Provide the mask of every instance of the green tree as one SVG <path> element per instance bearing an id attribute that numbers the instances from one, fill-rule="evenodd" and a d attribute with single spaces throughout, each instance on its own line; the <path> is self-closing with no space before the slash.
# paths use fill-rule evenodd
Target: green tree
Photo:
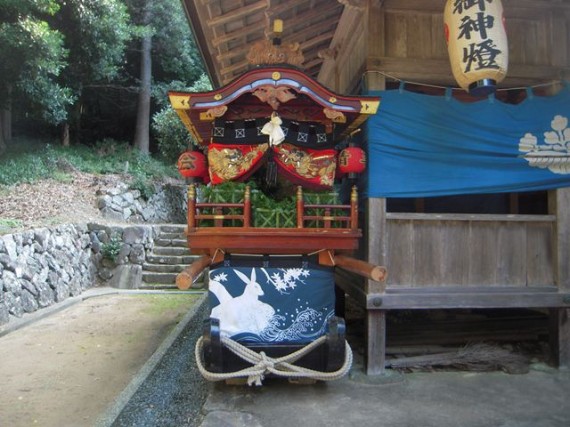
<path id="1" fill-rule="evenodd" d="M 182 152 L 192 147 L 196 143 L 193 139 L 173 108 L 170 105 L 166 96 L 158 96 L 162 109 L 153 115 L 152 128 L 156 137 L 160 154 L 167 161 L 174 162 Z M 204 73 L 191 87 L 186 87 L 182 82 L 174 81 L 167 87 L 161 84 L 159 94 L 162 94 L 162 90 L 187 91 L 191 92 L 208 91 L 212 89 L 211 83 Z"/>
<path id="2" fill-rule="evenodd" d="M 60 74 L 61 85 L 71 90 L 76 101 L 63 124 L 62 141 L 65 145 L 69 144 L 69 125 L 70 121 L 75 134 L 79 138 L 81 117 L 84 102 L 83 95 L 85 87 L 90 86 L 101 87 L 112 84 L 121 72 L 125 59 L 125 52 L 128 42 L 132 37 L 133 28 L 130 24 L 130 18 L 126 7 L 121 0 L 57 0 L 59 7 L 59 12 L 50 18 L 51 25 L 63 34 L 68 52 L 68 65 Z"/>
<path id="3" fill-rule="evenodd" d="M 49 25 L 46 19 L 54 16 L 59 11 L 59 6 L 55 0 L 0 0 L 0 153 L 5 150 L 7 142 L 11 139 L 12 129 L 12 100 L 18 96 L 23 97 L 31 107 L 37 107 L 45 121 L 55 125 L 66 119 L 66 107 L 73 102 L 73 96 L 70 90 L 58 83 L 57 79 L 66 64 L 67 51 L 64 47 L 64 36 Z"/>
<path id="4" fill-rule="evenodd" d="M 183 81 L 188 85 L 197 80 L 203 72 L 203 67 L 188 24 L 185 17 L 180 1 L 164 0 L 129 0 L 128 4 L 134 21 L 139 25 L 139 62 L 140 66 L 138 84 L 138 99 L 137 120 L 134 141 L 134 146 L 144 153 L 149 153 L 151 100 L 153 94 L 158 95 L 160 99 L 166 99 L 165 89 L 174 80 Z"/>

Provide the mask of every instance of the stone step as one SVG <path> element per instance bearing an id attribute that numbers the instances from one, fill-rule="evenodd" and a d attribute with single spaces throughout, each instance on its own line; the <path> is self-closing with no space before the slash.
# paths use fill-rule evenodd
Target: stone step
<path id="1" fill-rule="evenodd" d="M 166 273 L 146 272 L 142 272 L 142 281 L 144 284 L 139 287 L 149 289 L 149 286 L 156 288 L 160 286 L 161 287 L 168 285 L 172 287 L 172 289 L 176 288 L 176 279 L 177 273 Z M 203 279 L 203 275 L 190 287 L 193 289 L 203 289 L 205 286 Z"/>
<path id="2" fill-rule="evenodd" d="M 147 255 L 146 259 L 147 263 L 152 264 L 167 264 L 174 265 L 178 264 L 183 265 L 189 265 L 199 258 L 199 256 L 193 255 L 188 254 L 188 249 L 185 255 L 180 256 L 172 255 L 163 255 L 151 254 Z"/>
<path id="3" fill-rule="evenodd" d="M 162 233 L 174 233 L 183 234 L 187 225 L 185 224 L 164 224 L 160 226 L 159 230 L 159 234 Z"/>
<path id="4" fill-rule="evenodd" d="M 163 239 L 166 240 L 179 239 L 186 240 L 186 236 L 184 232 L 168 233 L 167 233 L 162 232 L 158 234 L 157 239 L 159 240 Z"/>
<path id="5" fill-rule="evenodd" d="M 156 264 L 144 263 L 142 267 L 143 271 L 163 273 L 178 273 L 184 270 L 187 265 L 179 264 Z"/>
<path id="6" fill-rule="evenodd" d="M 175 284 L 161 284 L 157 283 L 151 284 L 147 284 L 143 282 L 143 284 L 137 289 L 146 290 L 162 290 L 166 291 L 179 290 Z"/>
<path id="7" fill-rule="evenodd" d="M 154 255 L 165 255 L 180 256 L 184 256 L 189 254 L 189 249 L 186 247 L 154 247 L 152 251 L 153 256 Z"/>
<path id="8" fill-rule="evenodd" d="M 144 283 L 151 284 L 175 284 L 177 273 L 168 273 L 146 272 L 142 272 L 142 279 Z"/>
<path id="9" fill-rule="evenodd" d="M 161 235 L 159 238 L 154 240 L 154 246 L 157 247 L 187 247 L 187 240 L 178 238 L 173 239 L 163 238 Z"/>

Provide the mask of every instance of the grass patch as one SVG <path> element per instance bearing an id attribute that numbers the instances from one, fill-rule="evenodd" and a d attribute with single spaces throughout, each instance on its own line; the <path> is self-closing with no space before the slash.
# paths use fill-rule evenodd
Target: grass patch
<path id="1" fill-rule="evenodd" d="M 176 295 L 141 295 L 142 298 L 150 299 L 151 303 L 148 307 L 144 309 L 144 313 L 159 315 L 172 311 L 178 310 L 186 306 L 189 310 L 197 301 L 200 295 L 187 294 L 189 295 L 174 294 Z"/>
<path id="2" fill-rule="evenodd" d="M 45 141 L 34 140 L 25 138 L 20 138 L 14 140 L 5 154 L 0 159 L 0 184 L 9 186 L 21 183 L 33 183 L 41 179 L 52 178 L 62 182 L 70 182 L 70 170 L 62 170 L 62 165 L 68 165 L 81 172 L 97 174 L 122 174 L 130 177 L 132 182 L 136 182 L 138 187 L 150 186 L 149 182 L 162 180 L 166 177 L 179 177 L 174 165 L 141 153 L 126 143 L 109 139 L 102 140 L 93 146 L 78 145 L 67 147 L 58 146 Z"/>
<path id="3" fill-rule="evenodd" d="M 16 219 L 4 218 L 0 218 L 0 234 L 5 234 L 9 233 L 13 230 L 22 227 L 23 224 L 21 220 Z"/>

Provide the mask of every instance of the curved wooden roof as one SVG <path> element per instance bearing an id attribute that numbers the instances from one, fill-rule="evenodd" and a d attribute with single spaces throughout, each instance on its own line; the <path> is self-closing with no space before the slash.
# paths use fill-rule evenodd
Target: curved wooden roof
<path id="1" fill-rule="evenodd" d="M 377 112 L 380 101 L 380 97 L 366 96 L 345 96 L 334 93 L 296 68 L 284 67 L 260 67 L 247 72 L 224 87 L 212 91 L 199 93 L 169 92 L 170 102 L 183 122 L 199 144 L 209 144 L 213 119 L 220 117 L 226 120 L 244 120 L 265 117 L 269 118 L 274 111 L 282 118 L 299 121 L 308 121 L 322 124 L 330 128 L 335 127 L 337 138 L 343 138 L 361 125 L 368 116 Z"/>

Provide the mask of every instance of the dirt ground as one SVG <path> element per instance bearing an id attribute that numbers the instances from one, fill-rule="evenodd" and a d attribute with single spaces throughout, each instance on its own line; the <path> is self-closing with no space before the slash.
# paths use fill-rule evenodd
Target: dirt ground
<path id="1" fill-rule="evenodd" d="M 96 175 L 74 171 L 67 175 L 68 181 L 62 182 L 51 179 L 41 180 L 34 184 L 24 183 L 13 186 L 0 186 L 0 234 L 19 232 L 30 228 L 70 223 L 93 222 L 91 221 L 105 222 L 97 206 L 97 197 L 107 189 L 114 187 L 124 179 L 119 175 Z"/>
<path id="2" fill-rule="evenodd" d="M 92 426 L 110 406 L 181 319 L 198 300 L 196 295 L 175 294 L 171 295 L 140 294 L 136 295 L 111 295 L 89 298 L 38 321 L 0 337 L 0 426 Z"/>

